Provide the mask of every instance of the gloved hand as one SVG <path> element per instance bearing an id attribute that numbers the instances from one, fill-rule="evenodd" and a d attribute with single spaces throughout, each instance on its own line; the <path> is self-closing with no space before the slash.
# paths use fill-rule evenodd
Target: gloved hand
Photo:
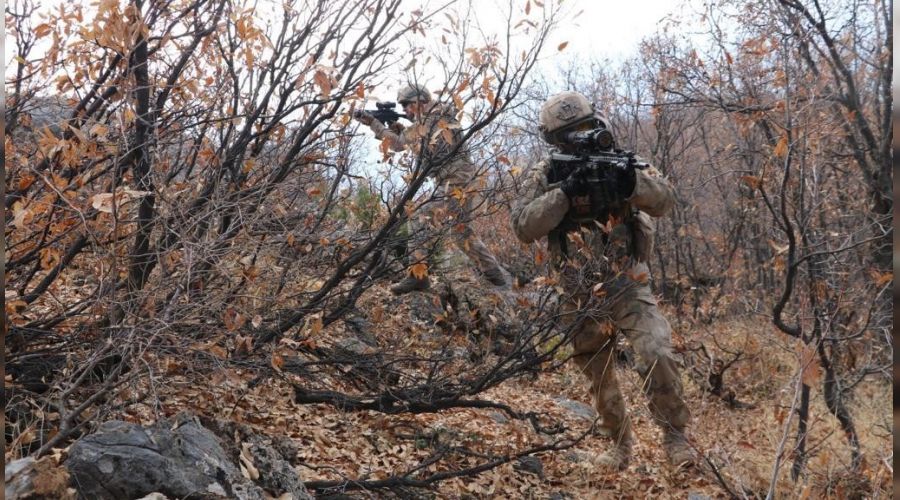
<path id="1" fill-rule="evenodd" d="M 390 124 L 388 128 L 393 132 L 398 135 L 400 135 L 405 128 L 405 126 L 398 121 L 396 121 L 391 124 Z"/>
<path id="2" fill-rule="evenodd" d="M 352 115 L 353 119 L 358 121 L 365 125 L 371 125 L 374 120 L 375 120 L 374 116 L 367 112 L 363 110 L 355 110 Z"/>
<path id="3" fill-rule="evenodd" d="M 616 194 L 619 199 L 623 201 L 631 196 L 634 192 L 636 185 L 636 169 L 631 167 L 624 168 L 618 168 L 614 169 L 612 191 Z"/>
<path id="4" fill-rule="evenodd" d="M 573 171 L 567 178 L 560 182 L 559 188 L 566 194 L 570 201 L 574 198 L 586 196 L 589 194 L 590 188 L 588 181 L 588 176 L 590 168 L 583 164 Z"/>

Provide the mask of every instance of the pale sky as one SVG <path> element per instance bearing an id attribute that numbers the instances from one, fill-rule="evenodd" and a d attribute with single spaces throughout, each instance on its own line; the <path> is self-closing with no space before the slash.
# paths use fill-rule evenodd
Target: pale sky
<path id="1" fill-rule="evenodd" d="M 675 9 L 679 2 L 671 0 L 626 0 L 622 1 L 598 0 L 572 0 L 563 3 L 563 7 L 570 12 L 574 18 L 570 29 L 563 25 L 554 35 L 549 47 L 555 47 L 564 41 L 570 42 L 563 53 L 571 56 L 618 59 L 634 55 L 642 38 L 655 32 L 658 22 Z"/>
<path id="2" fill-rule="evenodd" d="M 628 1 L 592 0 L 563 0 L 558 2 L 562 7 L 563 19 L 548 39 L 541 57 L 533 72 L 551 76 L 555 75 L 560 67 L 568 66 L 570 61 L 583 61 L 587 64 L 608 59 L 614 62 L 620 62 L 637 54 L 641 40 L 657 31 L 660 21 L 673 13 L 681 13 L 683 0 L 632 0 Z M 477 10 L 471 21 L 488 34 L 493 33 L 503 38 L 507 28 L 507 20 L 501 11 L 508 9 L 508 0 L 476 0 Z M 374 99 L 392 101 L 396 99 L 398 81 L 404 77 L 400 74 L 393 80 L 389 78 L 370 96 Z M 530 19 L 538 21 L 539 14 L 533 0 L 513 0 L 513 24 L 524 17 L 525 3 L 530 3 Z M 425 86 L 432 90 L 440 88 L 441 68 L 425 68 L 421 72 Z M 556 48 L 565 41 L 567 46 L 561 51 Z M 555 0 L 537 0 L 547 5 Z M 425 0 L 426 4 L 434 5 L 434 0 Z M 526 37 L 520 43 L 531 43 Z"/>
<path id="3" fill-rule="evenodd" d="M 555 1 L 561 6 L 565 19 L 549 38 L 537 72 L 555 71 L 559 64 L 573 59 L 586 61 L 609 59 L 616 61 L 635 55 L 641 39 L 655 31 L 660 20 L 673 11 L 682 2 L 670 0 L 544 0 L 540 3 L 548 5 Z M 506 32 L 506 21 L 500 11 L 509 7 L 508 0 L 475 0 L 476 9 L 471 19 L 486 32 L 502 34 Z M 513 22 L 523 19 L 525 6 L 529 3 L 530 19 L 539 20 L 540 12 L 534 0 L 512 0 Z M 10 68 L 14 47 L 8 43 L 4 43 L 4 68 Z M 395 99 L 396 88 L 391 84 L 383 92 L 379 92 L 378 98 L 388 100 Z M 410 12 L 419 1 L 410 0 L 404 11 Z M 562 42 L 569 42 L 562 52 L 555 50 Z M 72 0 L 50 0 L 50 4 L 64 3 Z M 424 0 L 434 8 L 435 0 Z M 429 87 L 438 85 L 429 81 Z M 436 75 L 428 75 L 432 81 Z"/>
<path id="4" fill-rule="evenodd" d="M 561 0 L 561 6 L 564 19 L 550 36 L 534 73 L 551 74 L 570 61 L 582 60 L 586 63 L 608 59 L 614 62 L 619 62 L 637 54 L 641 40 L 655 32 L 660 21 L 674 12 L 680 12 L 681 0 L 632 0 L 628 1 L 592 0 Z M 507 21 L 500 11 L 508 7 L 507 0 L 476 0 L 478 10 L 472 21 L 487 33 L 504 34 L 507 28 Z M 513 24 L 523 17 L 526 2 L 530 2 L 531 20 L 538 20 L 538 9 L 532 0 L 513 0 Z M 381 100 L 395 101 L 397 89 L 395 82 L 387 81 L 384 86 L 378 88 L 372 97 Z M 441 86 L 439 71 L 426 68 L 424 78 L 426 86 L 433 90 Z M 566 47 L 560 52 L 556 47 L 567 41 Z M 548 5 L 554 0 L 545 0 L 541 2 Z M 527 39 L 522 43 L 530 43 Z"/>

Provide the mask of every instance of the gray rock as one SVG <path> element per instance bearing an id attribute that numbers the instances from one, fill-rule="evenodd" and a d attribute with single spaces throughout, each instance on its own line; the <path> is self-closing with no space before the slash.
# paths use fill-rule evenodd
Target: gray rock
<path id="1" fill-rule="evenodd" d="M 284 447 L 272 442 L 270 438 L 258 435 L 254 435 L 249 438 L 249 449 L 252 454 L 255 467 L 260 471 L 260 479 L 256 482 L 269 491 L 284 493 L 289 492 L 294 500 L 312 500 L 311 496 L 306 489 L 299 475 L 294 469 L 289 462 L 290 457 L 285 457 L 284 452 L 278 449 Z M 291 454 L 296 454 L 297 449 L 293 449 Z"/>
<path id="2" fill-rule="evenodd" d="M 433 324 L 438 317 L 447 315 L 438 297 L 435 293 L 427 292 L 422 293 L 413 293 L 405 295 L 401 299 L 406 301 L 409 305 L 410 317 L 414 322 L 429 325 Z M 433 288 L 439 288 L 440 285 L 433 283 Z"/>
<path id="3" fill-rule="evenodd" d="M 368 319 L 363 316 L 356 314 L 352 314 L 345 318 L 344 319 L 345 324 L 355 333 L 358 339 L 369 346 L 378 347 L 378 342 L 372 332 L 372 327 Z"/>
<path id="4" fill-rule="evenodd" d="M 66 464 L 82 497 L 101 499 L 138 498 L 155 493 L 172 498 L 200 498 L 204 499 L 231 498 L 243 500 L 261 500 L 266 497 L 265 491 L 243 475 L 216 435 L 189 416 L 181 415 L 172 421 L 165 420 L 147 428 L 132 423 L 117 421 L 103 423 L 96 432 L 81 439 L 72 445 Z M 254 467 L 260 471 L 259 483 L 275 493 L 290 492 L 298 499 L 310 498 L 297 474 L 278 452 L 269 447 L 265 438 L 255 437 L 249 440 Z"/>
<path id="5" fill-rule="evenodd" d="M 509 418 L 503 413 L 499 411 L 490 411 L 486 414 L 495 422 L 501 424 L 505 424 L 509 422 Z"/>
<path id="6" fill-rule="evenodd" d="M 570 462 L 577 463 L 586 462 L 590 460 L 590 458 L 587 453 L 581 451 L 575 450 L 570 450 L 562 456 L 564 459 Z"/>
<path id="7" fill-rule="evenodd" d="M 705 494 L 693 492 L 688 493 L 688 500 L 711 500 L 711 498 Z"/>
<path id="8" fill-rule="evenodd" d="M 532 456 L 525 456 L 517 459 L 516 463 L 513 464 L 514 469 L 524 472 L 536 475 L 541 479 L 545 479 L 542 463 L 538 457 Z"/>
<path id="9" fill-rule="evenodd" d="M 335 339 L 334 346 L 338 354 L 354 356 L 364 356 L 373 354 L 378 351 L 373 346 L 355 337 L 347 337 L 339 339 Z"/>
<path id="10" fill-rule="evenodd" d="M 159 426 L 147 429 L 135 424 L 120 421 L 102 423 L 97 432 L 81 439 L 71 446 L 69 458 L 66 463 L 82 496 L 101 499 L 136 498 L 156 492 L 172 497 L 183 497 L 197 494 L 210 498 L 225 497 L 234 493 L 231 482 L 238 482 L 239 473 L 213 435 L 194 422 L 188 422 L 173 431 Z"/>
<path id="11" fill-rule="evenodd" d="M 595 409 L 583 403 L 577 401 L 561 398 L 556 399 L 556 401 L 560 406 L 568 410 L 576 416 L 583 419 L 593 421 L 597 416 Z"/>
<path id="12" fill-rule="evenodd" d="M 34 487 L 32 474 L 34 469 L 35 461 L 33 457 L 26 457 L 5 464 L 5 499 L 12 499 L 25 498 L 33 492 Z"/>

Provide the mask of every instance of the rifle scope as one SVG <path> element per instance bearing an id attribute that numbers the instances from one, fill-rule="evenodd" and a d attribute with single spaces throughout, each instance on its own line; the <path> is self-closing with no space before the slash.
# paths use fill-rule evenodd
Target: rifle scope
<path id="1" fill-rule="evenodd" d="M 581 131 L 575 131 L 564 133 L 562 135 L 563 142 L 585 148 L 607 150 L 614 148 L 614 139 L 612 134 L 607 128 L 596 128 L 591 130 Z"/>

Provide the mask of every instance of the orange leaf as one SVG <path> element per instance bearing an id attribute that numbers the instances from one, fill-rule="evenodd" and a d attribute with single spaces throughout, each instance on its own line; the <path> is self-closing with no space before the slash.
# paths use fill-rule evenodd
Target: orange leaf
<path id="1" fill-rule="evenodd" d="M 428 269 L 426 263 L 418 263 L 410 267 L 410 273 L 418 279 L 425 279 L 428 275 Z"/>
<path id="2" fill-rule="evenodd" d="M 44 248 L 39 252 L 40 258 L 40 265 L 42 269 L 49 269 L 56 266 L 59 261 L 61 256 L 59 250 L 51 248 Z"/>
<path id="3" fill-rule="evenodd" d="M 453 93 L 452 96 L 455 105 L 457 109 L 458 110 L 462 110 L 464 107 L 464 103 L 457 93 Z"/>
<path id="4" fill-rule="evenodd" d="M 323 327 L 323 322 L 321 316 L 316 316 L 309 319 L 307 323 L 308 326 L 312 335 L 318 335 L 322 331 Z"/>
<path id="5" fill-rule="evenodd" d="M 36 179 L 36 177 L 32 175 L 28 174 L 23 174 L 20 178 L 18 182 L 18 189 L 23 190 L 27 189 Z"/>
<path id="6" fill-rule="evenodd" d="M 381 305 L 376 304 L 375 306 L 371 308 L 370 313 L 370 318 L 374 323 L 378 323 L 382 321 L 383 317 L 384 310 Z"/>
<path id="7" fill-rule="evenodd" d="M 227 359 L 228 355 L 226 350 L 222 347 L 217 345 L 208 346 L 208 352 L 221 359 Z"/>
<path id="8" fill-rule="evenodd" d="M 454 140 L 453 133 L 451 130 L 445 128 L 445 129 L 441 130 L 440 134 L 444 141 L 448 144 L 453 144 Z"/>
<path id="9" fill-rule="evenodd" d="M 283 357 L 276 353 L 272 353 L 271 365 L 275 370 L 280 372 L 284 364 L 284 360 Z"/>
<path id="10" fill-rule="evenodd" d="M 634 273 L 629 272 L 628 275 L 632 280 L 637 282 L 640 283 L 647 283 L 649 278 L 648 273 L 644 272 L 636 274 Z"/>
<path id="11" fill-rule="evenodd" d="M 782 135 L 777 144 L 774 150 L 775 157 L 783 157 L 787 154 L 788 150 L 788 141 L 786 135 Z"/>
<path id="12" fill-rule="evenodd" d="M 329 96 L 333 87 L 332 86 L 331 80 L 327 74 L 321 70 L 317 70 L 314 76 L 314 81 L 320 88 L 324 96 Z"/>
<path id="13" fill-rule="evenodd" d="M 245 336 L 237 335 L 235 339 L 235 354 L 238 355 L 248 354 L 252 352 L 253 336 Z"/>
<path id="14" fill-rule="evenodd" d="M 49 34 L 52 30 L 51 26 L 45 23 L 44 23 L 37 26 L 34 30 L 34 34 L 38 39 L 43 37 Z"/>
<path id="15" fill-rule="evenodd" d="M 558 47 L 558 51 L 562 51 L 563 50 L 567 47 L 568 43 L 569 42 L 562 42 Z"/>
<path id="16" fill-rule="evenodd" d="M 758 189 L 761 185 L 761 178 L 754 176 L 742 176 L 740 180 L 750 187 L 754 189 Z"/>
<path id="17" fill-rule="evenodd" d="M 893 280 L 893 272 L 888 272 L 882 273 L 874 269 L 869 272 L 874 282 L 877 287 L 882 287 L 889 283 Z"/>
<path id="18" fill-rule="evenodd" d="M 801 356 L 802 382 L 809 387 L 813 387 L 817 386 L 822 377 L 822 369 L 817 360 L 815 348 L 811 346 L 804 346 Z"/>
<path id="19" fill-rule="evenodd" d="M 241 327 L 245 323 L 245 318 L 233 308 L 230 307 L 226 309 L 223 320 L 227 330 L 233 331 Z"/>

